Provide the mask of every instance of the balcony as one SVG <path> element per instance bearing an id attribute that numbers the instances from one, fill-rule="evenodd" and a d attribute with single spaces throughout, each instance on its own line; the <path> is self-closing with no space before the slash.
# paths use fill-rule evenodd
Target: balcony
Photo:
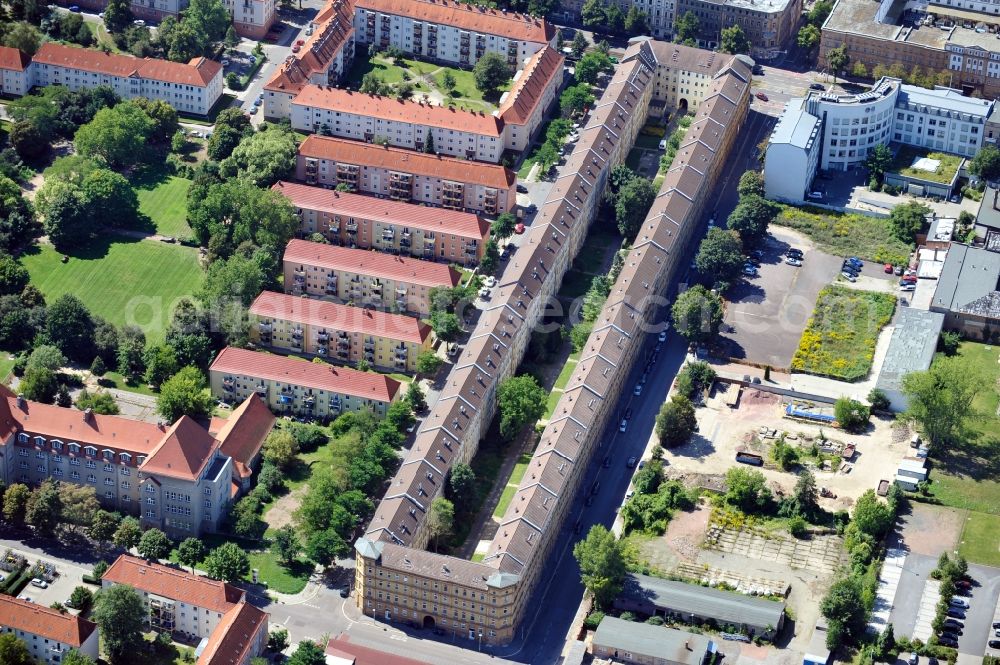
<path id="1" fill-rule="evenodd" d="M 348 222 L 346 225 L 346 229 L 349 234 L 353 234 L 357 233 L 358 229 L 358 224 L 355 222 Z"/>
<path id="2" fill-rule="evenodd" d="M 329 402 L 329 406 L 330 410 L 339 412 L 341 409 L 341 402 L 339 397 L 333 396 Z"/>
<path id="3" fill-rule="evenodd" d="M 365 353 L 370 353 L 374 351 L 375 344 L 374 340 L 366 340 L 364 343 L 364 349 Z"/>
<path id="4" fill-rule="evenodd" d="M 350 345 L 350 341 L 346 334 L 337 337 L 337 345 L 339 349 L 347 349 Z"/>
<path id="5" fill-rule="evenodd" d="M 330 337 L 328 332 L 324 331 L 317 332 L 317 339 L 319 343 L 324 344 L 328 343 Z"/>
<path id="6" fill-rule="evenodd" d="M 233 392 L 235 389 L 235 385 L 232 379 L 225 378 L 222 383 L 223 390 L 227 392 Z"/>
<path id="7" fill-rule="evenodd" d="M 303 400 L 303 407 L 306 409 L 311 410 L 315 407 L 316 399 L 314 395 L 306 395 Z"/>
<path id="8" fill-rule="evenodd" d="M 301 327 L 291 330 L 291 336 L 293 340 L 301 341 L 303 337 L 303 331 Z"/>
<path id="9" fill-rule="evenodd" d="M 395 347 L 394 351 L 397 359 L 401 358 L 401 359 L 405 360 L 408 356 L 408 348 L 405 346 L 401 346 L 399 347 Z"/>
<path id="10" fill-rule="evenodd" d="M 324 357 L 328 355 L 328 348 L 324 346 L 320 346 L 318 347 L 317 348 L 317 354 Z"/>
<path id="11" fill-rule="evenodd" d="M 394 240 L 395 234 L 394 230 L 390 229 L 383 229 L 382 234 L 382 240 L 386 242 L 390 242 Z"/>
<path id="12" fill-rule="evenodd" d="M 268 390 L 267 386 L 262 383 L 256 386 L 255 390 L 258 395 L 262 397 L 266 397 Z"/>
<path id="13" fill-rule="evenodd" d="M 374 353 L 370 352 L 366 352 L 364 355 L 365 360 L 370 363 L 374 363 L 375 358 L 374 357 Z"/>

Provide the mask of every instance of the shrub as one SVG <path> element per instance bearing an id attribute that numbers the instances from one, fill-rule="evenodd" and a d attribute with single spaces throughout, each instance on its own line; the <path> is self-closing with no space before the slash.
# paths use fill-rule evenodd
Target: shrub
<path id="1" fill-rule="evenodd" d="M 584 625 L 587 629 L 596 630 L 606 614 L 600 611 L 594 611 L 585 618 Z"/>
<path id="2" fill-rule="evenodd" d="M 807 533 L 807 525 L 805 519 L 799 515 L 789 519 L 788 526 L 789 531 L 794 538 L 803 538 Z"/>

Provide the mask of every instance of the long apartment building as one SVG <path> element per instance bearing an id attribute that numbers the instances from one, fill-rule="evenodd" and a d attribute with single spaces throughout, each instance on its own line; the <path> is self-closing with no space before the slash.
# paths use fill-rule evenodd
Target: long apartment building
<path id="1" fill-rule="evenodd" d="M 310 23 L 314 33 L 305 40 L 299 52 L 290 54 L 263 87 L 263 113 L 266 118 L 291 118 L 291 100 L 308 84 L 332 86 L 337 85 L 353 63 L 355 53 L 353 19 L 353 7 L 349 0 L 331 0 Z"/>
<path id="2" fill-rule="evenodd" d="M 407 255 L 422 259 L 474 266 L 481 260 L 484 247 L 489 235 L 490 223 L 477 214 L 451 209 L 442 209 L 281 181 L 271 188 L 286 197 L 295 209 L 300 221 L 299 232 L 302 236 L 320 233 L 330 244 L 365 249 L 372 249 L 391 254 Z"/>
<path id="3" fill-rule="evenodd" d="M 35 86 L 63 85 L 74 91 L 104 85 L 109 86 L 123 99 L 140 97 L 167 102 L 179 112 L 206 116 L 223 93 L 223 69 L 220 63 L 200 57 L 194 58 L 186 64 L 151 58 L 139 58 L 50 42 L 46 42 L 37 50 L 25 72 L 25 90 Z"/>
<path id="4" fill-rule="evenodd" d="M 33 661 L 47 665 L 59 665 L 68 651 L 74 650 L 97 661 L 99 654 L 99 630 L 95 623 L 77 616 L 7 595 L 0 595 L 0 634 L 10 633 L 24 642 Z"/>
<path id="5" fill-rule="evenodd" d="M 101 578 L 102 588 L 106 589 L 116 585 L 126 585 L 136 590 L 143 599 L 147 613 L 144 620 L 149 630 L 157 632 L 178 633 L 194 640 L 200 640 L 197 665 L 248 665 L 252 659 L 263 654 L 268 638 L 268 614 L 248 602 L 244 591 L 228 583 L 209 579 L 183 570 L 123 554 L 112 564 Z"/>
<path id="6" fill-rule="evenodd" d="M 504 130 L 504 148 L 511 151 L 520 152 L 526 149 L 541 126 L 549 109 L 556 103 L 564 80 L 564 66 L 565 60 L 556 49 L 546 46 L 526 60 L 522 68 L 515 73 L 511 89 L 501 97 L 498 109 L 494 114 L 502 123 Z"/>
<path id="7" fill-rule="evenodd" d="M 492 298 L 450 374 L 445 389 L 424 422 L 411 449 L 389 487 L 363 537 L 356 542 L 356 583 L 358 607 L 378 619 L 439 627 L 465 639 L 479 639 L 492 644 L 509 642 L 523 616 L 538 575 L 506 570 L 494 555 L 488 562 L 473 562 L 423 551 L 428 539 L 425 517 L 430 503 L 441 492 L 451 466 L 472 459 L 494 413 L 497 384 L 515 373 L 549 298 L 555 295 L 596 214 L 611 168 L 622 163 L 646 119 L 651 95 L 652 73 L 640 60 L 620 65 L 581 131 L 579 139 L 519 249 L 506 266 Z M 542 550 L 551 545 L 550 534 L 559 524 L 529 539 L 527 548 L 543 559 Z M 563 468 L 553 468 L 553 491 L 558 492 L 562 482 L 571 482 L 572 457 Z M 531 515 L 542 525 L 558 503 L 551 499 Z M 542 565 L 520 557 L 536 571 Z M 534 471 L 524 481 L 539 482 Z M 585 400 L 582 409 L 597 406 Z M 540 502 L 544 490 L 535 487 Z"/>
<path id="8" fill-rule="evenodd" d="M 721 42 L 721 30 L 736 25 L 740 27 L 751 43 L 751 57 L 768 59 L 776 57 L 781 50 L 785 49 L 796 36 L 803 7 L 803 0 L 678 0 L 677 11 L 678 16 L 691 12 L 699 19 L 699 45 L 711 49 L 717 48 Z"/>
<path id="9" fill-rule="evenodd" d="M 300 144 L 296 164 L 296 179 L 310 185 L 319 185 L 332 188 L 342 184 L 351 190 L 399 201 L 416 203 L 458 210 L 474 211 L 493 216 L 513 210 L 516 205 L 516 174 L 504 166 L 464 160 L 341 139 L 311 135 Z"/>
<path id="10" fill-rule="evenodd" d="M 383 418 L 390 403 L 400 397 L 400 382 L 385 375 L 307 361 L 302 359 L 231 347 L 227 347 L 220 352 L 209 369 L 211 391 L 213 396 L 227 402 L 249 399 L 255 395 L 264 400 L 275 413 L 331 419 L 347 411 L 368 411 Z"/>
<path id="11" fill-rule="evenodd" d="M 30 90 L 28 72 L 32 58 L 16 48 L 0 46 L 0 87 L 0 94 L 15 96 L 22 96 Z"/>
<path id="12" fill-rule="evenodd" d="M 159 528 L 174 537 L 185 537 L 218 530 L 225 518 L 232 499 L 246 486 L 247 477 L 258 461 L 262 445 L 274 422 L 274 416 L 259 404 L 241 405 L 226 422 L 214 422 L 215 435 L 185 416 L 170 426 L 27 401 L 0 385 L 0 479 L 8 486 L 16 482 L 35 486 L 48 479 L 92 487 L 99 502 L 108 509 L 138 515 L 144 526 Z"/>
<path id="13" fill-rule="evenodd" d="M 437 288 L 450 288 L 458 285 L 462 274 L 445 264 L 401 256 L 293 239 L 287 244 L 283 258 L 284 285 L 291 294 L 329 297 L 354 306 L 368 306 L 400 313 L 412 312 L 421 315 L 430 315 L 430 290 Z"/>
<path id="14" fill-rule="evenodd" d="M 291 124 L 294 129 L 371 143 L 382 143 L 418 151 L 427 151 L 433 141 L 433 153 L 498 164 L 504 149 L 504 131 L 502 119 L 489 114 L 458 110 L 443 106 L 309 84 L 303 87 L 290 104 Z"/>
<path id="15" fill-rule="evenodd" d="M 303 353 L 353 364 L 364 359 L 371 365 L 391 371 L 417 372 L 416 360 L 421 353 L 431 349 L 433 338 L 431 327 L 416 318 L 279 293 L 264 291 L 252 304 L 249 310 L 250 338 L 255 345 L 295 353 Z"/>
<path id="16" fill-rule="evenodd" d="M 545 46 L 557 46 L 558 30 L 544 19 L 502 10 L 467 4 L 453 0 L 356 0 L 354 23 L 357 43 L 367 45 L 374 45 L 379 49 L 395 46 L 414 56 L 471 68 L 486 52 L 495 52 L 505 57 L 512 68 Z"/>

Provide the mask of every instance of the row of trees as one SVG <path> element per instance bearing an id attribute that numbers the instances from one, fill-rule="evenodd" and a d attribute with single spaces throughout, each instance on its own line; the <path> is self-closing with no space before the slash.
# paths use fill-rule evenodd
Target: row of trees
<path id="1" fill-rule="evenodd" d="M 604 2 L 604 0 L 586 0 L 581 9 L 581 17 L 584 27 L 602 33 L 622 33 L 633 36 L 649 33 L 648 15 L 633 4 L 626 13 L 617 4 Z"/>
<path id="2" fill-rule="evenodd" d="M 167 16 L 159 23 L 155 37 L 147 27 L 134 25 L 128 0 L 110 0 L 104 12 L 104 23 L 113 36 L 118 47 L 138 57 L 160 57 L 179 62 L 187 62 L 194 57 L 214 55 L 216 45 L 223 40 L 230 45 L 239 43 L 229 14 L 221 0 L 192 0 L 181 17 Z"/>

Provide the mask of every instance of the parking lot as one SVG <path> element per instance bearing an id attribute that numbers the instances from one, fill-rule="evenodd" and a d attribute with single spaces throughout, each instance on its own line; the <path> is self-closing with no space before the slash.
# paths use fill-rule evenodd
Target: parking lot
<path id="1" fill-rule="evenodd" d="M 89 568 L 79 566 L 62 561 L 46 560 L 43 556 L 42 561 L 55 565 L 57 574 L 49 584 L 47 588 L 39 588 L 29 583 L 21 592 L 18 597 L 27 599 L 42 606 L 48 607 L 57 602 L 65 603 L 77 586 L 84 585 L 82 577 L 90 572 Z M 39 559 L 33 556 L 28 556 L 28 565 L 33 566 Z M 88 586 L 92 591 L 96 591 L 98 587 Z"/>

